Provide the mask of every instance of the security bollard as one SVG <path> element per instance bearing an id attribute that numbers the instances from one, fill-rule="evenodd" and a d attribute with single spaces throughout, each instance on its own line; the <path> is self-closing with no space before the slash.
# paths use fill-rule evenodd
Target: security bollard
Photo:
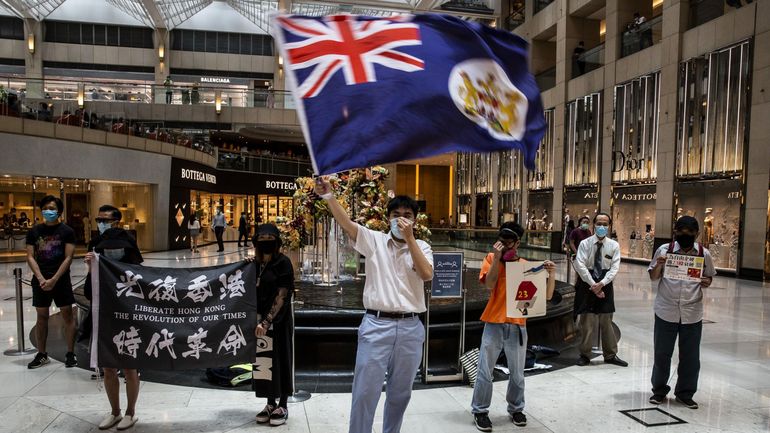
<path id="1" fill-rule="evenodd" d="M 25 349 L 24 323 L 23 318 L 22 277 L 22 268 L 16 268 L 13 270 L 15 282 L 16 309 L 17 321 L 17 349 L 9 349 L 4 352 L 4 355 L 9 356 L 20 356 L 32 354 L 36 352 L 36 349 Z"/>

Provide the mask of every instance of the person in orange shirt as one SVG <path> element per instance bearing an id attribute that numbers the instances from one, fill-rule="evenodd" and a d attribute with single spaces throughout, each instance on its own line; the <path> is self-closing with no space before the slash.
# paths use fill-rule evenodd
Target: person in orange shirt
<path id="1" fill-rule="evenodd" d="M 524 412 L 524 370 L 527 342 L 526 319 L 510 318 L 506 316 L 506 288 L 505 263 L 512 261 L 526 261 L 518 256 L 518 248 L 525 229 L 515 222 L 506 222 L 501 227 L 497 241 L 483 262 L 479 279 L 486 287 L 492 291 L 487 305 L 481 317 L 485 324 L 481 342 L 479 362 L 472 402 L 472 411 L 477 429 L 481 431 L 492 431 L 492 424 L 488 415 L 493 389 L 493 370 L 501 350 L 505 350 L 510 374 L 506 397 L 508 404 L 508 411 L 514 424 L 518 426 L 525 426 L 527 422 Z M 548 272 L 546 299 L 550 300 L 555 290 L 555 263 L 546 260 L 543 265 Z"/>

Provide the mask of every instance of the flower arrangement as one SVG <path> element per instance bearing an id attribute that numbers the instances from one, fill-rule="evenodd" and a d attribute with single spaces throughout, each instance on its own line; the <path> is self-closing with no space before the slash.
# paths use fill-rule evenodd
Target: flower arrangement
<path id="1" fill-rule="evenodd" d="M 390 172 L 383 167 L 377 166 L 366 169 L 356 169 L 330 178 L 330 182 L 339 202 L 355 222 L 375 231 L 388 232 L 390 227 L 387 212 L 387 204 L 394 195 L 393 191 L 387 191 L 385 183 Z M 294 195 L 296 208 L 294 219 L 290 220 L 284 217 L 277 220 L 284 246 L 290 249 L 298 249 L 307 245 L 307 240 L 315 222 L 322 218 L 330 216 L 330 211 L 326 202 L 317 198 L 314 192 L 314 178 L 304 177 L 296 180 L 298 187 Z M 414 229 L 415 237 L 427 241 L 431 234 L 426 225 L 427 216 L 419 213 Z"/>

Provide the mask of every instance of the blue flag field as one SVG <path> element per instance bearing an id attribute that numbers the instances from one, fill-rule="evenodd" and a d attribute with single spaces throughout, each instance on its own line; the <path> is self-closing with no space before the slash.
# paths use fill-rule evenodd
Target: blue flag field
<path id="1" fill-rule="evenodd" d="M 297 101 L 298 112 L 316 174 L 329 174 L 351 169 L 426 157 L 454 151 L 485 152 L 512 149 L 521 149 L 526 167 L 533 168 L 536 150 L 546 129 L 539 89 L 528 68 L 527 43 L 518 36 L 450 16 L 426 14 L 378 18 L 344 15 L 321 17 L 278 15 L 273 17 L 274 33 L 285 65 L 287 82 Z"/>

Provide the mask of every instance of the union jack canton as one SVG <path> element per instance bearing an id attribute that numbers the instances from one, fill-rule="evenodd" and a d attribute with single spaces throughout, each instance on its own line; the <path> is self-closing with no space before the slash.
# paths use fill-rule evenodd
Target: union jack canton
<path id="1" fill-rule="evenodd" d="M 424 70 L 424 62 L 419 58 L 397 51 L 398 47 L 421 45 L 419 26 L 409 21 L 409 16 L 370 20 L 362 20 L 352 15 L 335 15 L 323 20 L 295 17 L 279 17 L 278 21 L 285 31 L 302 39 L 295 42 L 287 42 L 284 47 L 288 60 L 288 67 L 293 71 L 312 68 L 310 74 L 296 87 L 301 98 L 311 98 L 317 96 L 323 89 L 331 77 L 341 69 L 347 85 L 352 85 L 377 81 L 374 65 L 378 64 L 388 68 L 409 72 Z"/>

